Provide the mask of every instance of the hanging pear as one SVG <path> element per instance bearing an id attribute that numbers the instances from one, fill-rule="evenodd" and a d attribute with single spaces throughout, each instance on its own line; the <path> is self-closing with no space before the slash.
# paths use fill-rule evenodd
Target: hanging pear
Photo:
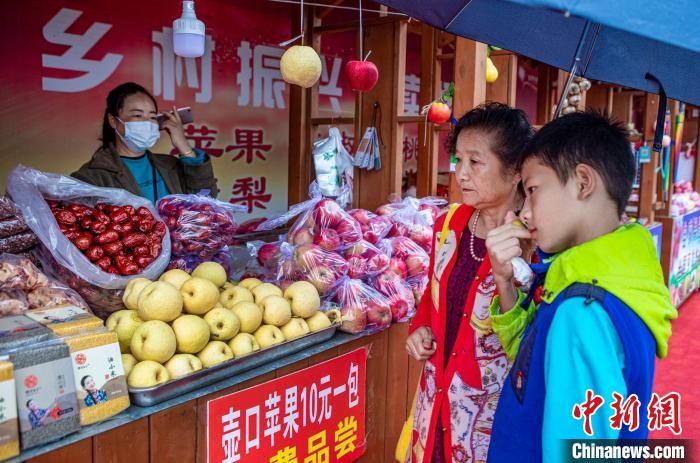
<path id="1" fill-rule="evenodd" d="M 488 57 L 486 61 L 486 81 L 487 83 L 491 83 L 495 82 L 498 78 L 499 74 L 497 69 L 495 65 L 493 63 L 490 57 Z"/>
<path id="2" fill-rule="evenodd" d="M 321 59 L 312 47 L 295 45 L 286 50 L 280 61 L 280 70 L 283 78 L 287 83 L 298 85 L 304 88 L 308 88 L 314 85 L 318 81 L 322 71 Z"/>

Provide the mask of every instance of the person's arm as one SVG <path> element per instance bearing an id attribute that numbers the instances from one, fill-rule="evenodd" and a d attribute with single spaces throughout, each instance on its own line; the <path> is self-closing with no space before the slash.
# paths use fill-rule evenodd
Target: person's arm
<path id="1" fill-rule="evenodd" d="M 535 304 L 531 301 L 527 309 L 524 309 L 520 306 L 527 295 L 520 290 L 516 290 L 515 303 L 504 311 L 501 306 L 502 303 L 500 295 L 495 297 L 489 309 L 492 323 L 492 327 L 507 355 L 512 360 L 516 358 L 523 332 L 532 320 L 536 310 Z"/>
<path id="2" fill-rule="evenodd" d="M 213 170 L 213 165 L 208 155 L 202 150 L 194 147 L 195 157 L 185 157 L 181 156 L 179 159 L 182 166 L 182 170 L 184 177 L 183 182 L 186 194 L 195 194 L 202 190 L 210 190 L 210 196 L 215 198 L 219 192 Z"/>
<path id="3" fill-rule="evenodd" d="M 619 431 L 611 428 L 609 420 L 612 415 L 611 406 L 614 391 L 626 398 L 627 390 L 623 375 L 625 361 L 623 348 L 615 327 L 602 306 L 596 300 L 586 306 L 582 297 L 567 299 L 558 307 L 550 328 L 546 342 L 545 365 L 545 386 L 547 393 L 545 398 L 542 440 L 544 461 L 557 463 L 568 461 L 564 439 L 618 439 Z M 573 418 L 572 413 L 574 405 L 585 403 L 588 388 L 595 394 L 602 397 L 604 402 L 591 417 L 593 436 L 588 436 L 584 431 L 584 420 Z"/>

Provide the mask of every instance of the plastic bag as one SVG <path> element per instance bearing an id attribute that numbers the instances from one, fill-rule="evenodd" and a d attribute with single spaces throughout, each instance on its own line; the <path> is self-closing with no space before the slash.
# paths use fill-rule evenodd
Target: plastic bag
<path id="1" fill-rule="evenodd" d="M 373 286 L 388 299 L 390 306 L 393 322 L 401 322 L 414 314 L 416 305 L 416 300 L 413 291 L 407 282 L 392 271 L 386 271 L 381 274 L 372 280 Z"/>
<path id="2" fill-rule="evenodd" d="M 367 241 L 363 240 L 356 244 L 345 249 L 343 254 L 348 264 L 348 276 L 353 279 L 357 279 L 366 280 L 376 276 L 385 271 L 389 267 L 390 257 L 377 247 Z"/>
<path id="3" fill-rule="evenodd" d="M 5 196 L 0 196 L 0 219 L 4 219 L 16 216 L 18 212 L 13 201 L 9 197 Z"/>
<path id="4" fill-rule="evenodd" d="M 310 190 L 310 199 L 294 206 L 286 213 L 276 218 L 268 220 L 258 227 L 258 231 L 273 230 L 283 226 L 296 217 L 299 216 L 287 235 L 287 241 L 296 246 L 308 244 L 315 244 L 327 251 L 335 251 L 354 244 L 362 240 L 363 236 L 359 223 L 335 201 L 328 198 L 324 198 L 316 184 L 312 183 Z"/>
<path id="5" fill-rule="evenodd" d="M 376 290 L 359 280 L 343 277 L 336 288 L 323 303 L 322 310 L 326 311 L 335 309 L 340 311 L 342 323 L 340 330 L 355 334 L 367 331 L 379 331 L 387 328 L 391 325 L 392 317 L 389 300 Z"/>
<path id="6" fill-rule="evenodd" d="M 376 281 L 377 288 L 381 285 L 386 288 L 383 292 L 389 296 L 393 294 L 411 304 L 416 305 L 420 300 L 428 282 L 428 270 L 430 259 L 428 253 L 409 238 L 405 237 L 396 237 L 383 240 L 378 247 L 391 257 L 388 269 L 376 278 L 384 280 L 383 282 Z M 394 273 L 406 286 L 412 293 L 411 298 L 400 289 L 394 288 L 396 285 L 390 275 L 385 277 L 384 275 Z M 409 307 L 409 317 L 412 313 L 412 307 Z"/>
<path id="7" fill-rule="evenodd" d="M 55 307 L 65 305 L 72 305 L 83 308 L 89 311 L 89 308 L 78 293 L 57 281 L 50 278 L 36 268 L 30 259 L 12 254 L 1 254 L 0 259 L 0 300 L 4 301 L 0 310 L 0 314 L 12 313 L 17 314 L 24 310 Z M 13 306 L 20 309 L 12 310 Z"/>
<path id="8" fill-rule="evenodd" d="M 233 213 L 246 211 L 244 206 L 232 204 L 214 199 L 206 194 L 177 194 L 165 196 L 157 202 L 157 210 L 169 229 L 172 246 L 171 251 L 171 262 L 168 269 L 177 268 L 187 271 L 194 270 L 200 263 L 208 261 L 215 261 L 221 264 L 226 268 L 229 275 L 231 270 L 231 255 L 227 248 L 232 242 L 234 236 L 237 232 L 238 226 Z"/>
<path id="9" fill-rule="evenodd" d="M 388 216 L 380 216 L 364 209 L 354 209 L 347 212 L 359 223 L 364 240 L 368 241 L 369 243 L 376 244 L 382 239 L 386 237 L 391 229 L 393 224 Z"/>
<path id="10" fill-rule="evenodd" d="M 315 244 L 308 244 L 295 247 L 283 242 L 280 248 L 281 254 L 278 265 L 277 279 L 278 285 L 284 289 L 295 281 L 305 280 L 312 284 L 322 296 L 327 294 L 337 286 L 342 278 L 347 274 L 349 265 L 339 254 L 328 252 Z"/>
<path id="11" fill-rule="evenodd" d="M 316 140 L 313 144 L 312 151 L 318 186 L 322 195 L 328 197 L 337 198 L 339 203 L 345 206 L 352 202 L 353 168 L 353 161 L 342 142 L 342 137 L 337 127 L 330 127 L 328 138 Z"/>
<path id="12" fill-rule="evenodd" d="M 19 217 L 15 216 L 15 217 L 6 218 L 0 220 L 0 238 L 4 238 L 12 236 L 28 230 L 26 223 Z"/>
<path id="13" fill-rule="evenodd" d="M 29 250 L 38 244 L 39 240 L 35 233 L 31 231 L 27 231 L 14 235 L 0 238 L 0 253 L 18 253 Z"/>
<path id="14" fill-rule="evenodd" d="M 9 289 L 7 290 L 0 290 L 0 316 L 13 315 L 20 315 L 30 309 L 25 293 L 23 291 L 15 289 Z"/>
<path id="15" fill-rule="evenodd" d="M 145 207 L 152 215 L 157 216 L 156 209 L 147 199 L 136 196 L 122 189 L 97 187 L 63 175 L 46 173 L 20 165 L 9 175 L 7 189 L 30 229 L 35 233 L 41 243 L 39 255 L 45 270 L 51 272 L 78 292 L 93 309 L 110 311 L 122 309 L 121 292 L 132 278 L 140 277 L 155 280 L 163 273 L 170 259 L 170 235 L 165 232 L 162 242 L 162 251 L 142 273 L 129 276 L 122 276 L 106 272 L 89 260 L 61 231 L 46 200 L 73 202 L 91 206 L 101 203 L 122 206 Z"/>

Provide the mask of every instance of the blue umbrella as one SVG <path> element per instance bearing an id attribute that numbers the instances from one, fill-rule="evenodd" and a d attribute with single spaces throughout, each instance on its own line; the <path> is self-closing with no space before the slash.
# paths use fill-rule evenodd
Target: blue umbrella
<path id="1" fill-rule="evenodd" d="M 653 150 L 660 154 L 666 108 L 666 96 L 700 106 L 700 35 L 696 30 L 700 21 L 700 0 L 660 0 L 375 0 L 447 32 L 506 49 L 570 72 L 568 86 L 575 75 L 625 86 L 661 95 Z M 564 90 L 559 108 L 567 95 Z"/>

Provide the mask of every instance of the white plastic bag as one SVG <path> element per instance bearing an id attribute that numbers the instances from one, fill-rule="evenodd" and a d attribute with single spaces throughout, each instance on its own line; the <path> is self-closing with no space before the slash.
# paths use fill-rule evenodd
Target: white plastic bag
<path id="1" fill-rule="evenodd" d="M 52 271 L 56 276 L 78 292 L 93 309 L 108 311 L 118 310 L 122 307 L 121 292 L 132 278 L 140 277 L 155 280 L 162 274 L 169 262 L 171 245 L 169 235 L 166 231 L 162 241 L 162 252 L 146 269 L 143 273 L 129 276 L 121 276 L 105 272 L 94 264 L 62 234 L 46 200 L 74 202 L 90 206 L 100 203 L 121 206 L 145 207 L 158 219 L 157 212 L 153 204 L 146 199 L 132 194 L 123 189 L 98 187 L 67 176 L 39 171 L 19 164 L 8 177 L 7 191 L 24 217 L 27 224 L 38 237 L 41 243 L 42 256 L 46 271 Z M 69 274 L 76 278 L 66 278 Z"/>
<path id="2" fill-rule="evenodd" d="M 337 127 L 331 127 L 327 138 L 316 140 L 313 144 L 312 151 L 318 186 L 323 196 L 335 198 L 341 205 L 346 206 L 350 204 L 352 199 L 353 171 L 353 160 L 343 145 L 341 135 Z M 349 195 L 347 190 L 343 191 L 343 187 L 349 187 Z"/>

